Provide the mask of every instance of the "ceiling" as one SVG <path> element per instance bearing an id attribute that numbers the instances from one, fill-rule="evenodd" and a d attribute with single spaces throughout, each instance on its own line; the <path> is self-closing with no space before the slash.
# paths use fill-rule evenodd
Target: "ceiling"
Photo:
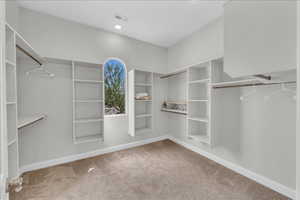
<path id="1" fill-rule="evenodd" d="M 185 37 L 200 29 L 202 27 L 223 14 L 223 1 L 214 0 L 208 1 L 195 0 L 175 1 L 154 1 L 150 0 L 146 1 L 101 1 L 91 0 L 93 1 L 81 0 L 74 1 L 70 0 L 28 1 L 19 0 L 20 6 L 33 10 L 88 25 L 131 37 L 140 40 L 164 47 L 168 47 L 173 45 Z M 119 15 L 127 18 L 127 21 L 124 21 L 115 19 L 115 15 Z M 117 31 L 114 27 L 117 24 L 122 25 L 122 29 Z"/>

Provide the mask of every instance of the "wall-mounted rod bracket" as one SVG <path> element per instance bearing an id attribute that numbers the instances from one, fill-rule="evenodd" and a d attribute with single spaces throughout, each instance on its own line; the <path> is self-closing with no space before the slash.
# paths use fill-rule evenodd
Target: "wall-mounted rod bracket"
<path id="1" fill-rule="evenodd" d="M 261 74 L 258 74 L 256 75 L 253 76 L 261 79 L 270 80 L 273 78 L 270 76 L 269 76 Z"/>

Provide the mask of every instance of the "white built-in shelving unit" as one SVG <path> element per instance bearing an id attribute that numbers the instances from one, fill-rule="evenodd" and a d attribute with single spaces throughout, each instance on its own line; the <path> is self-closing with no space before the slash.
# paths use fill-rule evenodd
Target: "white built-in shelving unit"
<path id="1" fill-rule="evenodd" d="M 211 81 L 211 61 L 206 62 L 189 67 L 187 71 L 187 95 L 188 99 L 187 108 L 188 113 L 187 116 L 187 134 L 188 138 L 196 140 L 207 144 L 211 144 L 211 110 L 211 91 L 210 87 Z"/>
<path id="2" fill-rule="evenodd" d="M 6 80 L 5 82 L 6 86 L 6 110 L 7 122 L 6 126 L 7 132 L 8 156 L 8 176 L 9 180 L 11 180 L 18 177 L 19 173 L 19 165 L 18 142 L 18 131 L 17 126 L 18 122 L 17 97 L 17 91 L 16 68 L 16 42 L 15 31 L 7 23 L 6 28 L 6 48 L 5 52 L 6 58 L 6 68 L 5 66 Z"/>
<path id="3" fill-rule="evenodd" d="M 144 134 L 150 134 L 153 130 L 153 73 L 151 72 L 144 71 L 133 69 L 128 74 L 128 89 L 129 107 L 128 111 L 129 115 L 129 135 L 134 136 Z M 146 100 L 138 100 L 135 98 L 137 93 L 148 93 L 151 98 Z"/>
<path id="4" fill-rule="evenodd" d="M 25 116 L 21 117 L 18 112 L 17 87 L 17 50 L 21 51 L 41 65 L 44 61 L 42 56 L 40 56 L 22 36 L 13 29 L 10 25 L 6 23 L 5 26 L 6 31 L 5 38 L 5 61 L 6 67 L 4 68 L 6 76 L 5 81 L 5 101 L 6 107 L 4 111 L 6 115 L 6 124 L 7 142 L 8 162 L 7 166 L 8 168 L 8 179 L 9 183 L 13 181 L 19 181 L 19 153 L 18 130 L 24 127 L 37 122 L 45 118 L 45 115 L 39 115 Z"/>
<path id="5" fill-rule="evenodd" d="M 97 64 L 82 62 L 73 61 L 72 64 L 73 95 L 73 140 L 75 144 L 79 144 L 79 143 L 103 141 L 104 125 L 104 87 L 103 68 L 102 64 Z"/>

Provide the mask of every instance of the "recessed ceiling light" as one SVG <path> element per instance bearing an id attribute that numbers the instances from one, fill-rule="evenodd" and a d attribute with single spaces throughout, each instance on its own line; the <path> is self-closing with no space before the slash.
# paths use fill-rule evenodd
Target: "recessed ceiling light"
<path id="1" fill-rule="evenodd" d="M 122 29 L 122 26 L 118 24 L 117 23 L 114 27 L 115 29 L 120 30 Z"/>

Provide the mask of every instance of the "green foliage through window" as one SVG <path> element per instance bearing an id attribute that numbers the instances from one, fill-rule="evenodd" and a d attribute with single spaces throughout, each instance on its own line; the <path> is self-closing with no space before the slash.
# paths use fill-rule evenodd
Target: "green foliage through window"
<path id="1" fill-rule="evenodd" d="M 107 61 L 104 66 L 105 88 L 105 114 L 107 115 L 120 114 L 124 114 L 125 112 L 125 88 L 126 72 L 125 65 L 121 62 L 120 61 L 115 59 L 110 59 L 112 60 Z"/>

